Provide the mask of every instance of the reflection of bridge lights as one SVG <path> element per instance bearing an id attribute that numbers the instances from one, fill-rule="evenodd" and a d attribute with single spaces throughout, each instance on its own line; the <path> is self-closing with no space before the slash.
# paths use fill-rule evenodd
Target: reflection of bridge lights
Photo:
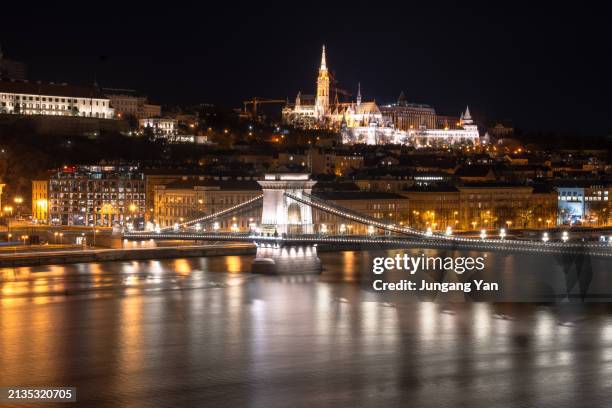
<path id="1" fill-rule="evenodd" d="M 506 235 L 506 231 L 503 227 L 502 229 L 501 227 L 499 235 L 502 240 L 505 239 Z"/>
<path id="2" fill-rule="evenodd" d="M 451 236 L 452 234 L 452 228 L 449 226 L 446 227 L 445 235 L 447 236 Z"/>
<path id="3" fill-rule="evenodd" d="M 548 232 L 544 232 L 542 236 L 542 241 L 544 242 L 548 242 L 549 240 L 549 236 Z"/>
<path id="4" fill-rule="evenodd" d="M 567 242 L 569 239 L 569 235 L 567 231 L 563 231 L 561 238 L 563 242 Z"/>

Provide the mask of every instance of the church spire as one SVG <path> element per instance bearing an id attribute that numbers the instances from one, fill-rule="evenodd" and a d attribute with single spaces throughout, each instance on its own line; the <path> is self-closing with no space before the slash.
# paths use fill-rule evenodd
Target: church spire
<path id="1" fill-rule="evenodd" d="M 326 54 L 325 45 L 323 45 L 322 48 L 322 54 L 321 61 L 320 70 L 327 70 L 326 61 Z"/>
<path id="2" fill-rule="evenodd" d="M 362 98 L 361 96 L 361 92 L 360 81 L 358 84 L 358 91 L 356 101 L 357 99 L 357 105 L 358 107 L 361 103 Z"/>
<path id="3" fill-rule="evenodd" d="M 330 98 L 329 90 L 330 86 L 330 78 L 326 63 L 325 45 L 323 45 L 322 50 L 321 64 L 317 80 L 317 93 L 315 103 L 315 114 L 317 119 L 322 120 L 329 110 Z"/>
<path id="4" fill-rule="evenodd" d="M 462 122 L 465 124 L 472 124 L 473 122 L 469 109 L 469 106 L 466 106 L 465 114 L 464 112 L 462 115 Z"/>
<path id="5" fill-rule="evenodd" d="M 471 120 L 471 115 L 469 110 L 469 106 L 466 106 L 465 114 L 464 115 L 464 119 L 467 120 Z"/>

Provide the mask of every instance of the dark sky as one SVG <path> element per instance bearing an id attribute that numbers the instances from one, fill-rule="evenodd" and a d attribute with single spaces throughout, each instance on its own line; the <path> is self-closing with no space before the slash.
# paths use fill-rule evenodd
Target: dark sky
<path id="1" fill-rule="evenodd" d="M 523 129 L 579 132 L 590 137 L 612 134 L 611 67 L 612 37 L 607 10 L 562 2 L 544 4 L 537 2 L 446 3 L 408 0 L 401 2 L 354 1 L 345 3 L 317 2 L 200 2 L 194 6 L 170 2 L 131 6 L 127 3 L 93 3 L 94 9 L 86 11 L 86 2 L 62 6 L 56 1 L 50 9 L 36 8 L 19 9 L 14 1 L 1 7 L 0 42 L 6 56 L 28 63 L 31 79 L 91 83 L 96 70 L 100 85 L 138 89 L 160 103 L 207 102 L 237 107 L 244 97 L 294 98 L 297 91 L 313 93 L 322 43 L 328 46 L 328 64 L 343 88 L 354 89 L 361 80 L 364 98 L 383 103 L 394 101 L 402 89 L 411 101 L 432 104 L 441 114 L 457 114 L 468 104 L 477 117 L 490 120 L 507 119 Z M 106 62 L 98 64 L 99 56 L 108 56 Z"/>

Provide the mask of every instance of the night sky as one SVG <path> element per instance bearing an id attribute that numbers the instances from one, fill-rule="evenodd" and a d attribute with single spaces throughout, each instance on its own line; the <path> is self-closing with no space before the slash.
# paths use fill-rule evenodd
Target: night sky
<path id="1" fill-rule="evenodd" d="M 607 11 L 596 8 L 569 7 L 560 2 L 548 4 L 504 2 L 508 7 L 499 4 L 479 5 L 467 1 L 450 5 L 439 2 L 350 2 L 324 6 L 325 2 L 300 2 L 268 3 L 248 2 L 199 3 L 195 5 L 149 2 L 146 7 L 126 7 L 126 3 L 95 3 L 88 13 L 85 3 L 49 8 L 17 9 L 13 3 L 1 6 L 0 40 L 5 56 L 28 63 L 30 79 L 92 84 L 95 71 L 100 86 L 137 89 L 161 104 L 204 102 L 239 107 L 244 97 L 294 98 L 298 90 L 313 94 L 322 43 L 328 47 L 328 65 L 338 78 L 340 87 L 355 91 L 360 80 L 364 100 L 376 99 L 379 103 L 394 102 L 402 89 L 410 101 L 432 104 L 440 114 L 458 115 L 467 103 L 477 118 L 489 120 L 508 120 L 520 129 L 580 133 L 590 137 L 612 134 L 611 37 Z"/>

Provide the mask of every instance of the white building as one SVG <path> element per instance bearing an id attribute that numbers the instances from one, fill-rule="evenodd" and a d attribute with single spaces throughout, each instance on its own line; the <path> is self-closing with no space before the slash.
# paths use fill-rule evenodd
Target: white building
<path id="1" fill-rule="evenodd" d="M 166 138 L 174 136 L 178 134 L 178 122 L 176 119 L 159 117 L 154 117 L 152 118 L 140 119 L 139 121 L 140 129 L 144 131 L 144 130 L 148 128 L 152 131 L 155 136 L 160 137 L 166 137 Z"/>
<path id="2" fill-rule="evenodd" d="M 403 131 L 405 130 L 398 130 L 390 126 L 379 126 L 378 123 L 373 123 L 367 126 L 348 127 L 342 130 L 342 138 L 343 144 L 361 144 L 376 145 L 391 144 L 410 145 L 418 148 L 423 147 L 436 147 L 467 144 L 474 145 L 481 143 L 477 125 L 474 124 L 468 107 L 461 117 L 459 129 L 429 129 L 422 125 L 419 129 Z"/>
<path id="3" fill-rule="evenodd" d="M 0 113 L 32 115 L 47 115 L 93 117 L 110 119 L 114 118 L 114 111 L 110 106 L 109 99 L 103 96 L 96 87 L 81 87 L 64 84 L 18 81 L 0 81 Z"/>

